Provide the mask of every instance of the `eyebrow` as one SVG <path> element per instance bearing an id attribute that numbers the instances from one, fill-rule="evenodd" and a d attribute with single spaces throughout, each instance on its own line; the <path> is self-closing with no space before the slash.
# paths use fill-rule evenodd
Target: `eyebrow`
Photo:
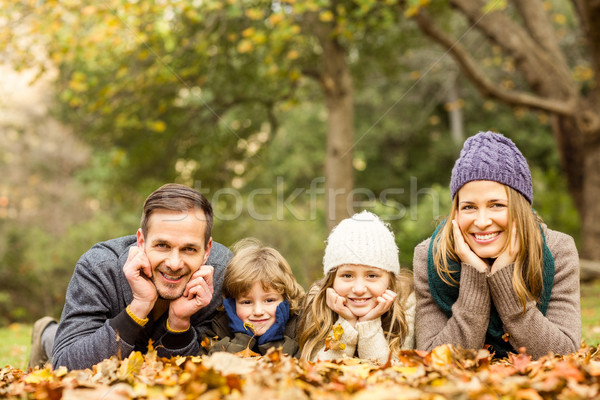
<path id="1" fill-rule="evenodd" d="M 168 240 L 162 239 L 158 238 L 160 239 L 154 239 L 151 243 L 153 244 L 151 245 L 162 244 L 166 244 L 171 245 L 171 244 Z M 197 244 L 191 243 L 186 243 L 179 247 L 186 247 L 201 248 L 202 246 Z"/>

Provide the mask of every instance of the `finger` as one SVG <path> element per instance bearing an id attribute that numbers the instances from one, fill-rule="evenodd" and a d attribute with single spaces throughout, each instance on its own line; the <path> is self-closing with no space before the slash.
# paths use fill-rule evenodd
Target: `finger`
<path id="1" fill-rule="evenodd" d="M 196 271 L 194 275 L 198 275 L 202 277 L 210 286 L 213 286 L 213 282 L 214 268 L 210 265 L 202 265 L 198 271 Z"/>
<path id="2" fill-rule="evenodd" d="M 195 280 L 188 282 L 184 291 L 184 296 L 186 296 L 186 291 L 187 293 L 187 297 L 191 298 L 194 295 L 191 293 L 195 293 L 198 292 L 196 291 L 201 289 L 203 293 L 205 293 L 211 296 L 212 298 L 212 291 L 204 279 L 195 279 Z"/>
<path id="3" fill-rule="evenodd" d="M 141 271 L 147 276 L 145 277 L 151 278 L 152 276 L 152 267 L 150 262 L 145 252 L 144 251 L 140 251 L 137 256 L 137 259 L 139 263 Z"/>
<path id="4" fill-rule="evenodd" d="M 455 242 L 458 245 L 462 246 L 462 245 L 466 244 L 462 233 L 456 221 L 457 220 L 452 220 L 452 224 L 453 234 Z"/>

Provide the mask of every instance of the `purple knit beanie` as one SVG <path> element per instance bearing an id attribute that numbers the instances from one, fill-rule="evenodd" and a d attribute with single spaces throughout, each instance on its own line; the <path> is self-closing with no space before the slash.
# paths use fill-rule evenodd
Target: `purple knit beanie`
<path id="1" fill-rule="evenodd" d="M 465 142 L 458 159 L 453 167 L 450 185 L 451 193 L 453 199 L 460 188 L 466 183 L 477 180 L 488 180 L 504 184 L 518 191 L 531 203 L 533 199 L 532 180 L 529 168 L 526 160 L 514 143 L 508 138 L 500 134 L 492 132 L 481 132 L 476 135 L 468 138 Z"/>

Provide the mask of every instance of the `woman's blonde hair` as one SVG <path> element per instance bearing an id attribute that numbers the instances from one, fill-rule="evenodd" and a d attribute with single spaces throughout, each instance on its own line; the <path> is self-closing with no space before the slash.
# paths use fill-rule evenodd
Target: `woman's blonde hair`
<path id="1" fill-rule="evenodd" d="M 326 305 L 326 290 L 334 285 L 337 268 L 332 270 L 323 278 L 313 284 L 306 297 L 298 328 L 298 336 L 301 353 L 301 359 L 311 360 L 313 352 L 318 350 L 317 346 L 322 346 L 337 319 L 337 314 Z M 390 309 L 381 316 L 382 327 L 387 337 L 391 353 L 399 351 L 409 331 L 405 316 L 404 305 L 413 288 L 412 273 L 402 270 L 399 274 L 390 273 L 390 284 L 389 289 L 398 294 Z"/>
<path id="2" fill-rule="evenodd" d="M 519 249 L 514 265 L 512 281 L 513 288 L 525 313 L 527 300 L 539 301 L 543 290 L 543 240 L 540 225 L 542 221 L 525 197 L 511 187 L 503 185 L 506 189 L 508 202 L 508 222 L 507 241 L 501 252 L 505 251 L 510 245 L 513 229 L 517 230 Z M 458 192 L 453 201 L 450 213 L 445 224 L 434 239 L 434 251 L 433 258 L 437 273 L 444 282 L 450 285 L 458 285 L 457 281 L 451 276 L 452 271 L 447 260 L 461 262 L 455 251 L 453 233 L 451 221 L 457 218 L 459 195 Z"/>
<path id="3" fill-rule="evenodd" d="M 303 289 L 296 280 L 289 264 L 279 252 L 273 248 L 263 246 L 259 240 L 252 238 L 246 238 L 236 243 L 233 247 L 234 255 L 227 266 L 222 287 L 223 296 L 236 299 L 247 294 L 256 282 L 260 282 L 265 290 L 272 288 L 288 300 L 290 307 L 290 313 L 298 314 L 305 294 Z"/>

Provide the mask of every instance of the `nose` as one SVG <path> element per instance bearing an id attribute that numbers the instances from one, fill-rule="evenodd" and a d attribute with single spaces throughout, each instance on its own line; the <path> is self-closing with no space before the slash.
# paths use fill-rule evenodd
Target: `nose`
<path id="1" fill-rule="evenodd" d="M 182 266 L 182 259 L 179 253 L 175 248 L 169 255 L 167 259 L 166 260 L 166 266 L 173 270 L 180 269 Z"/>
<path id="2" fill-rule="evenodd" d="M 355 282 L 352 289 L 353 293 L 357 295 L 361 295 L 365 293 L 366 291 L 366 287 L 363 279 L 358 278 Z"/>
<path id="3" fill-rule="evenodd" d="M 253 312 L 254 315 L 262 315 L 263 313 L 263 305 L 259 301 L 254 303 Z"/>
<path id="4" fill-rule="evenodd" d="M 478 211 L 476 219 L 474 223 L 476 227 L 483 230 L 483 229 L 491 224 L 491 220 L 486 209 L 484 208 L 483 208 Z"/>

